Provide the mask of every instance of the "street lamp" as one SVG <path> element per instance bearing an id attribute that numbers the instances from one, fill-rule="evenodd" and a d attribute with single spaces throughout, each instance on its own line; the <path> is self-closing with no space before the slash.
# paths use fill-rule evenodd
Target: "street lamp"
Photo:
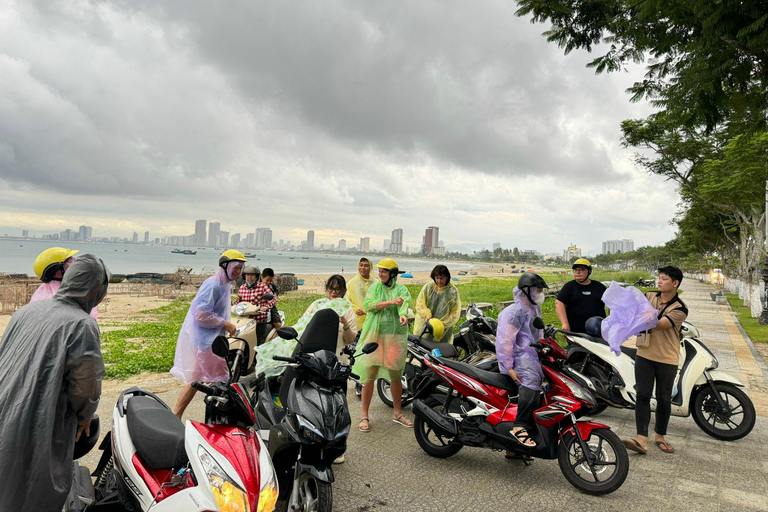
<path id="1" fill-rule="evenodd" d="M 768 180 L 766 180 L 766 209 L 765 213 L 766 217 L 764 222 L 765 242 L 764 248 L 766 253 L 762 270 L 762 278 L 764 282 L 764 295 L 765 299 L 763 303 L 763 310 L 759 320 L 759 324 L 768 325 Z"/>

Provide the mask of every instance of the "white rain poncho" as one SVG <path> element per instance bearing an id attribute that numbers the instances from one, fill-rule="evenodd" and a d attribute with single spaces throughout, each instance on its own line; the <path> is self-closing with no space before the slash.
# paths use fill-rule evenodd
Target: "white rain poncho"
<path id="1" fill-rule="evenodd" d="M 61 281 L 53 280 L 46 283 L 42 283 L 33 294 L 29 302 L 34 302 L 47 299 L 53 297 L 59 289 L 61 285 Z M 90 314 L 93 318 L 98 319 L 98 310 L 95 306 L 90 312 Z"/>
<path id="2" fill-rule="evenodd" d="M 612 281 L 609 287 L 604 293 L 602 299 L 604 303 L 610 310 L 609 316 L 602 321 L 601 328 L 602 337 L 608 342 L 610 347 L 616 355 L 620 355 L 620 347 L 628 338 L 646 330 L 654 328 L 658 323 L 658 312 L 650 303 L 644 294 L 637 288 L 633 286 L 625 288 Z"/>
<path id="3" fill-rule="evenodd" d="M 215 338 L 220 335 L 227 335 L 223 325 L 231 318 L 231 280 L 224 269 L 219 269 L 215 274 L 203 282 L 191 304 L 178 337 L 174 365 L 170 372 L 175 377 L 188 384 L 195 381 L 208 382 L 226 382 L 229 377 L 229 371 L 225 359 L 213 354 L 211 347 Z"/>
<path id="4" fill-rule="evenodd" d="M 260 346 L 255 349 L 257 361 L 254 372 L 257 376 L 263 371 L 267 377 L 282 374 L 286 363 L 274 360 L 273 356 L 291 357 L 297 344 L 297 340 L 288 340 L 278 337 L 272 340 Z M 337 298 L 333 299 L 321 298 L 311 304 L 293 327 L 299 334 L 299 339 L 315 313 L 324 309 L 331 309 L 341 317 L 346 317 L 351 329 L 356 333 L 354 309 L 352 303 L 345 298 Z M 336 355 L 343 347 L 343 329 L 340 322 Z M 347 360 L 345 355 L 342 361 Z"/>
<path id="5" fill-rule="evenodd" d="M 352 304 L 355 310 L 360 309 L 364 311 L 364 301 L 369 288 L 376 281 L 370 273 L 368 279 L 363 277 L 359 272 L 347 283 L 347 292 L 345 296 Z M 356 326 L 357 332 L 361 330 L 367 317 L 367 313 L 362 315 L 356 315 Z M 367 258 L 361 258 L 358 263 L 358 270 L 360 262 L 364 259 L 370 262 Z"/>
<path id="6" fill-rule="evenodd" d="M 435 282 L 429 282 L 423 286 L 417 298 L 415 307 L 416 311 L 413 333 L 418 336 L 423 332 L 426 322 L 426 315 L 441 320 L 445 329 L 443 336 L 433 341 L 453 343 L 453 328 L 459 319 L 461 310 L 461 302 L 459 292 L 456 286 L 450 283 L 444 287 L 439 287 Z M 427 334 L 424 339 L 431 339 Z"/>
<path id="7" fill-rule="evenodd" d="M 106 295 L 109 278 L 108 271 L 101 260 L 89 253 L 76 259 L 64 276 L 61 287 L 53 298 L 28 304 L 13 315 L 0 342 L 0 511 L 61 511 L 72 482 L 72 462 L 78 420 L 91 419 L 98 406 L 104 369 L 98 323 L 88 314 Z"/>
<path id="8" fill-rule="evenodd" d="M 516 287 L 513 289 L 514 303 L 503 310 L 498 319 L 498 325 L 496 341 L 496 350 L 499 369 L 502 374 L 508 374 L 508 369 L 513 369 L 521 381 L 521 385 L 533 390 L 540 390 L 543 379 L 543 371 L 536 351 L 530 344 L 541 340 L 543 336 L 543 331 L 532 326 L 533 319 L 542 315 L 540 305 L 532 304 L 523 291 Z"/>

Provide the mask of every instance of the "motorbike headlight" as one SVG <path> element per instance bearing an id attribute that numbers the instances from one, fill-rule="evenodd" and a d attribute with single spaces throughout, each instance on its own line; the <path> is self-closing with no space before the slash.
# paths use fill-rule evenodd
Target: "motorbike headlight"
<path id="1" fill-rule="evenodd" d="M 316 427 L 309 421 L 298 414 L 295 415 L 299 424 L 299 433 L 311 441 L 318 443 L 323 441 L 323 436 L 319 429 Z"/>
<path id="2" fill-rule="evenodd" d="M 562 380 L 573 394 L 577 398 L 585 402 L 592 407 L 596 406 L 597 404 L 596 400 L 590 391 L 570 381 L 570 379 L 562 379 Z"/>
<path id="3" fill-rule="evenodd" d="M 261 485 L 258 501 L 258 512 L 269 512 L 273 511 L 279 494 L 279 490 L 273 465 L 266 448 L 263 443 L 260 443 L 261 450 L 259 456 L 260 479 Z"/>
<path id="4" fill-rule="evenodd" d="M 201 446 L 198 449 L 198 455 L 205 471 L 213 495 L 221 512 L 250 512 L 250 508 L 248 504 L 247 494 L 235 481 L 231 479 L 210 454 Z"/>
<path id="5" fill-rule="evenodd" d="M 234 311 L 237 316 L 242 316 L 249 307 L 250 303 L 243 302 L 236 305 Z"/>

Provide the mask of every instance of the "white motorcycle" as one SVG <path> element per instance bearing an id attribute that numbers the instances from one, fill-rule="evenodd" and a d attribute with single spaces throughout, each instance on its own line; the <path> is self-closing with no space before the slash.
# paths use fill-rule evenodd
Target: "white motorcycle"
<path id="1" fill-rule="evenodd" d="M 752 401 L 744 390 L 744 384 L 731 375 L 718 369 L 719 364 L 715 355 L 699 338 L 698 330 L 686 321 L 681 330 L 681 343 L 680 360 L 673 390 L 671 415 L 685 417 L 691 415 L 699 427 L 710 436 L 724 440 L 736 440 L 744 437 L 751 432 L 755 424 L 756 414 Z M 567 340 L 568 366 L 598 398 L 598 406 L 590 411 L 591 415 L 599 414 L 608 406 L 634 409 L 636 401 L 635 361 L 636 349 L 622 346 L 620 355 L 616 355 L 599 333 L 581 333 L 559 330 Z M 651 398 L 651 409 L 655 411 L 657 399 Z M 554 327 L 547 326 L 554 331 Z"/>

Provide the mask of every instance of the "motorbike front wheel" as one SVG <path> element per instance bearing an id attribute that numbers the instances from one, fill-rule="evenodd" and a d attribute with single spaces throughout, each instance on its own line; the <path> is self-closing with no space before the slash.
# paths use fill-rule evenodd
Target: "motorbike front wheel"
<path id="1" fill-rule="evenodd" d="M 417 442 L 424 451 L 431 456 L 439 458 L 447 458 L 459 452 L 464 445 L 454 443 L 452 438 L 442 436 L 436 433 L 428 423 L 418 416 L 414 417 L 414 432 Z M 434 397 L 430 396 L 424 400 L 424 404 L 428 407 L 436 411 L 440 414 L 444 414 L 444 406 L 442 402 Z"/>
<path id="2" fill-rule="evenodd" d="M 590 453 L 584 454 L 581 445 L 573 432 L 563 436 L 558 451 L 558 460 L 561 471 L 569 482 L 575 487 L 586 494 L 597 495 L 609 494 L 619 488 L 624 482 L 627 476 L 629 468 L 629 459 L 626 449 L 617 435 L 608 429 L 595 429 L 591 433 L 589 438 L 584 440 Z"/>
<path id="3" fill-rule="evenodd" d="M 390 381 L 385 379 L 378 379 L 376 382 L 377 391 L 380 398 L 387 406 L 392 407 L 394 406 L 390 386 Z M 413 401 L 413 397 L 410 393 L 403 384 L 403 391 L 401 399 L 401 406 L 404 407 L 408 405 Z"/>
<path id="4" fill-rule="evenodd" d="M 303 473 L 295 483 L 298 487 L 296 495 L 296 502 L 288 504 L 288 510 L 298 510 L 304 512 L 332 512 L 332 484 L 320 480 L 309 473 Z"/>
<path id="5" fill-rule="evenodd" d="M 692 414 L 695 422 L 707 434 L 718 439 L 731 441 L 743 438 L 751 432 L 755 424 L 756 414 L 754 406 L 748 395 L 736 386 L 721 382 L 715 382 L 714 386 L 725 404 L 726 410 L 722 411 L 710 386 L 706 384 L 700 387 L 692 401 Z"/>

